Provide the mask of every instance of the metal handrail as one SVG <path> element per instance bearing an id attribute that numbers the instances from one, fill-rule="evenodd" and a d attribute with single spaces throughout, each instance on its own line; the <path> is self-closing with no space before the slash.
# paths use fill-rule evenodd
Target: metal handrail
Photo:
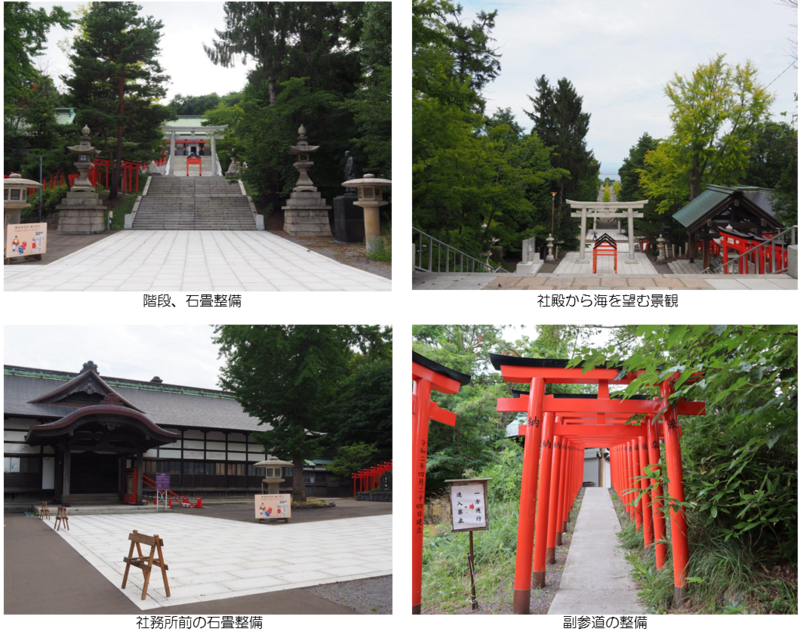
<path id="1" fill-rule="evenodd" d="M 414 270 L 428 272 L 447 272 L 466 273 L 470 272 L 509 273 L 502 267 L 493 267 L 487 260 L 473 257 L 443 242 L 416 228 L 412 227 L 414 238 L 415 253 Z"/>
<path id="2" fill-rule="evenodd" d="M 775 256 L 775 243 L 788 234 L 791 234 L 791 239 L 789 245 L 796 245 L 796 238 L 797 226 L 796 225 L 786 229 L 775 236 L 760 244 L 742 253 L 738 254 L 736 258 L 730 259 L 726 262 L 713 267 L 709 266 L 700 273 L 728 273 L 724 270 L 730 265 L 736 265 L 738 274 L 738 262 L 746 258 L 750 253 L 757 252 L 771 244 L 770 258 L 771 268 L 769 273 L 774 274 L 785 273 L 789 268 L 785 266 L 788 260 L 784 259 L 783 263 L 776 271 Z M 758 266 L 758 256 L 756 253 L 754 264 Z"/>

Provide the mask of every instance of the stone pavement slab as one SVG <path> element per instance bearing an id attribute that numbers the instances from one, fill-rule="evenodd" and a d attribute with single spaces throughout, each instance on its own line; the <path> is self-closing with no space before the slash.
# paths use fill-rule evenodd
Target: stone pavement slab
<path id="1" fill-rule="evenodd" d="M 616 533 L 621 529 L 607 488 L 589 487 L 585 490 L 577 518 L 568 556 L 563 572 L 559 589 L 547 614 L 572 614 L 581 615 L 610 614 L 637 614 L 646 611 L 637 598 L 637 589 L 629 573 L 631 569 L 617 545 Z"/>
<path id="2" fill-rule="evenodd" d="M 6 291 L 217 291 L 391 291 L 391 280 L 340 263 L 268 232 L 248 231 L 145 231 L 125 230 L 47 265 L 4 266 L 4 286 Z"/>
<path id="3" fill-rule="evenodd" d="M 289 523 L 280 528 L 208 517 L 182 518 L 173 514 L 123 514 L 123 515 L 70 516 L 70 529 L 56 532 L 141 610 L 299 588 L 345 580 L 363 579 L 391 574 L 392 543 L 391 516 L 387 515 L 302 524 Z M 171 596 L 167 598 L 160 572 L 152 572 L 147 598 L 141 601 L 142 575 L 132 567 L 126 589 L 121 590 L 124 567 L 122 560 L 129 550 L 128 534 L 134 529 L 144 534 L 158 534 L 164 541 L 164 555 L 167 562 Z M 256 573 L 250 572 L 253 562 L 270 561 Z M 351 562 L 345 566 L 338 562 L 347 556 Z"/>

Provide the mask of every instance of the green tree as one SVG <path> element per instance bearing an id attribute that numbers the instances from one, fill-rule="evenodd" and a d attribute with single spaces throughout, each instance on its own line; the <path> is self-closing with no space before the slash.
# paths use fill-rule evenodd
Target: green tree
<path id="1" fill-rule="evenodd" d="M 214 93 L 198 96 L 185 96 L 178 94 L 171 100 L 168 106 L 174 109 L 176 115 L 203 115 L 207 112 L 215 108 L 220 104 L 221 98 L 215 91 Z"/>
<path id="2" fill-rule="evenodd" d="M 611 198 L 610 189 L 608 185 L 607 184 L 604 188 L 603 192 L 602 201 L 605 202 L 610 202 Z"/>
<path id="3" fill-rule="evenodd" d="M 453 71 L 459 81 L 468 85 L 476 94 L 480 94 L 484 87 L 498 76 L 500 71 L 499 54 L 489 44 L 495 40 L 491 36 L 497 14 L 496 10 L 491 12 L 479 11 L 472 23 L 468 26 L 462 23 L 461 16 L 463 7 L 459 4 L 454 6 L 443 7 L 448 16 L 445 27 L 449 35 L 449 47 L 453 56 L 454 64 Z"/>
<path id="4" fill-rule="evenodd" d="M 665 92 L 672 104 L 670 116 L 674 133 L 646 155 L 646 170 L 641 173 L 640 183 L 648 197 L 656 199 L 659 213 L 672 212 L 701 193 L 708 184 L 737 184 L 744 175 L 751 150 L 757 136 L 759 123 L 765 119 L 774 98 L 758 80 L 756 67 L 749 61 L 732 66 L 725 62 L 725 55 L 719 55 L 707 64 L 700 64 L 690 77 L 676 76 L 665 85 Z"/>
<path id="5" fill-rule="evenodd" d="M 76 126 L 89 125 L 94 137 L 100 137 L 103 142 L 100 148 L 114 159 L 113 180 L 110 187 L 110 198 L 115 200 L 121 177 L 121 167 L 124 154 L 129 160 L 142 161 L 154 158 L 163 143 L 162 124 L 173 112 L 156 101 L 166 96 L 165 84 L 170 78 L 164 74 L 159 62 L 162 22 L 139 14 L 142 7 L 131 2 L 94 2 L 80 19 L 78 36 L 74 39 L 70 62 L 73 75 L 63 79 L 71 91 L 71 96 L 77 106 Z"/>
<path id="6" fill-rule="evenodd" d="M 324 446 L 325 436 L 320 427 L 337 402 L 338 381 L 347 375 L 348 365 L 356 347 L 366 354 L 386 349 L 381 343 L 381 328 L 360 326 L 309 325 L 287 326 L 238 326 L 216 326 L 214 339 L 226 364 L 221 368 L 220 381 L 223 389 L 233 392 L 245 411 L 272 428 L 254 437 L 265 446 L 265 453 L 293 462 L 293 493 L 296 500 L 305 502 L 304 461 L 320 453 Z"/>
<path id="7" fill-rule="evenodd" d="M 568 79 L 562 77 L 553 88 L 543 74 L 535 83 L 536 97 L 528 96 L 532 103 L 532 111 L 526 113 L 534 122 L 534 130 L 545 145 L 551 148 L 551 162 L 554 167 L 565 170 L 561 178 L 553 183 L 553 190 L 557 192 L 556 208 L 564 217 L 569 217 L 569 208 L 565 206 L 565 200 L 570 199 L 587 201 L 596 199 L 595 187 L 599 174 L 600 167 L 591 150 L 587 149 L 586 141 L 591 115 L 583 111 L 583 99 Z"/>
<path id="8" fill-rule="evenodd" d="M 332 463 L 327 465 L 327 470 L 331 472 L 340 479 L 345 480 L 350 480 L 353 473 L 369 467 L 379 462 L 380 456 L 376 457 L 378 449 L 374 443 L 361 443 L 343 446 L 339 448 Z"/>
<path id="9" fill-rule="evenodd" d="M 362 16 L 364 24 L 360 42 L 361 56 L 361 79 L 353 97 L 346 101 L 347 108 L 353 113 L 358 135 L 350 141 L 362 152 L 367 164 L 364 169 L 377 176 L 391 178 L 391 99 L 392 95 L 391 40 L 392 8 L 391 3 L 366 3 Z"/>
<path id="10" fill-rule="evenodd" d="M 370 359 L 360 355 L 353 358 L 349 374 L 341 380 L 336 404 L 331 414 L 331 427 L 327 428 L 334 436 L 331 445 L 340 449 L 347 445 L 362 442 L 368 442 L 375 447 L 376 457 L 386 460 L 392 459 L 392 365 L 390 353 Z"/>
<path id="11" fill-rule="evenodd" d="M 40 74 L 36 70 L 32 59 L 42 54 L 48 31 L 56 24 L 68 30 L 73 23 L 69 15 L 62 7 L 56 6 L 49 12 L 44 8 L 32 9 L 29 2 L 4 2 L 4 103 L 7 111 L 9 106 L 13 108 L 20 97 L 19 93 L 30 87 Z"/>

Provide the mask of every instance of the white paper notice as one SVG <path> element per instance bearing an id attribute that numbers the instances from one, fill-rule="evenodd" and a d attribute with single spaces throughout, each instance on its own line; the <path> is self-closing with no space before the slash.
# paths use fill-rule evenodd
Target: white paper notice
<path id="1" fill-rule="evenodd" d="M 453 530 L 465 530 L 486 527 L 486 502 L 484 494 L 484 486 L 481 482 L 475 484 L 451 485 L 452 523 Z"/>

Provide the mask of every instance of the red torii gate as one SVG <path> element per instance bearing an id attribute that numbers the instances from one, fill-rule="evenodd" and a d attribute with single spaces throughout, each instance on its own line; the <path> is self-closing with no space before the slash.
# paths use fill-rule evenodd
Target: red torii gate
<path id="1" fill-rule="evenodd" d="M 628 385 L 642 372 L 621 373 L 621 368 L 606 366 L 583 372 L 578 368 L 567 368 L 568 361 L 491 355 L 491 362 L 507 382 L 531 384 L 530 394 L 519 393 L 518 398 L 499 398 L 496 410 L 503 412 L 527 413 L 527 424 L 519 430 L 525 436 L 513 612 L 527 614 L 530 610 L 531 571 L 537 587 L 544 586 L 546 562 L 555 563 L 555 549 L 566 526 L 572 505 L 581 485 L 583 452 L 586 447 L 613 447 L 612 472 L 614 484 L 639 530 L 645 522 L 645 544 L 649 546 L 656 539 L 658 568 L 662 567 L 665 557 L 663 519 L 660 510 L 660 492 L 651 488 L 651 502 L 634 509 L 632 497 L 624 491 L 638 487 L 633 477 L 644 475 L 643 465 L 659 463 L 658 439 L 663 438 L 666 444 L 670 496 L 681 503 L 684 499 L 677 414 L 704 414 L 704 403 L 681 401 L 671 408 L 668 399 L 672 394 L 675 375 L 660 385 L 660 398 L 638 397 L 623 399 L 610 399 L 609 384 Z M 683 600 L 688 549 L 684 508 L 680 507 L 670 511 L 675 579 L 675 597 L 678 604 Z M 598 384 L 598 395 L 544 395 L 546 383 Z M 626 424 L 635 414 L 647 417 L 641 426 Z M 660 414 L 665 427 L 658 432 L 655 417 Z M 534 524 L 537 535 L 534 549 Z M 649 454 L 644 456 L 645 443 Z"/>
<path id="2" fill-rule="evenodd" d="M 424 520 L 425 483 L 426 471 L 429 421 L 433 420 L 455 427 L 456 415 L 440 407 L 430 399 L 431 390 L 435 390 L 448 395 L 457 393 L 461 386 L 469 383 L 471 376 L 450 369 L 412 351 L 412 414 L 413 460 L 412 489 L 413 504 L 412 537 L 412 614 L 421 614 L 422 555 Z"/>

